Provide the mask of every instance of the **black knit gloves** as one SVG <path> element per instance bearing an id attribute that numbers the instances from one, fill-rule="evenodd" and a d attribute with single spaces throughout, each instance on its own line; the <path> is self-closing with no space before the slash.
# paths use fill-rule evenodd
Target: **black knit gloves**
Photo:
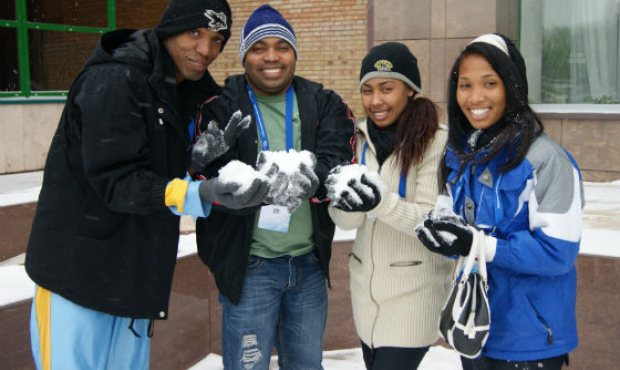
<path id="1" fill-rule="evenodd" d="M 349 212 L 368 212 L 377 207 L 381 200 L 383 184 L 380 179 L 378 173 L 368 171 L 365 166 L 355 165 L 338 166 L 332 169 L 325 183 L 328 196 L 331 200 L 331 205 L 335 208 Z"/>
<path id="2" fill-rule="evenodd" d="M 455 215 L 438 215 L 435 211 L 431 211 L 428 216 L 424 219 L 423 223 L 416 227 L 415 232 L 420 240 L 426 248 L 435 253 L 439 253 L 445 256 L 467 256 L 470 252 L 473 239 L 473 234 L 476 230 L 472 227 L 467 225 L 465 221 L 462 217 Z"/>
<path id="3" fill-rule="evenodd" d="M 227 152 L 244 130 L 248 128 L 252 120 L 250 115 L 243 117 L 240 110 L 232 114 L 224 130 L 219 129 L 219 124 L 215 121 L 210 121 L 205 131 L 202 132 L 197 141 L 193 146 L 190 158 L 190 167 L 200 174 L 211 162 Z"/>

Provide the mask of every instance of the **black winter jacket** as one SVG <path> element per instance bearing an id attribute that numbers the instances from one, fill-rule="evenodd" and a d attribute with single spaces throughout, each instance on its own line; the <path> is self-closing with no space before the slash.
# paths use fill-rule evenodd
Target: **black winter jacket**
<path id="1" fill-rule="evenodd" d="M 208 73 L 199 82 L 186 81 L 181 84 L 177 93 L 173 62 L 162 44 L 151 31 L 118 30 L 105 34 L 71 88 L 45 164 L 43 184 L 32 228 L 26 256 L 26 270 L 35 283 L 84 307 L 123 317 L 154 319 L 166 319 L 179 238 L 179 219 L 164 204 L 165 187 L 170 179 L 185 176 L 190 141 L 188 125 L 201 103 L 213 94 L 219 94 L 221 90 Z"/>
<path id="2" fill-rule="evenodd" d="M 335 92 L 326 89 L 320 84 L 295 76 L 292 82 L 297 98 L 301 124 L 301 149 L 313 152 L 317 158 L 316 172 L 321 184 L 315 198 L 324 200 L 326 191 L 323 184 L 332 167 L 345 163 L 349 163 L 353 160 L 352 141 L 354 134 L 354 119 L 348 106 Z M 198 251 L 200 257 L 214 275 L 219 291 L 235 304 L 239 302 L 247 264 L 257 208 L 233 211 L 220 206 L 214 205 L 208 218 L 198 220 L 196 228 Z M 229 78 L 226 82 L 224 94 L 204 105 L 201 110 L 203 131 L 206 123 L 213 119 L 222 124 L 226 124 L 231 114 L 240 109 L 244 115 L 254 114 L 246 87 L 246 78 L 242 75 L 236 75 Z M 331 256 L 331 247 L 335 226 L 328 213 L 328 202 L 313 201 L 311 206 L 316 254 L 326 278 L 329 279 L 329 263 Z M 258 139 L 256 119 L 247 131 L 240 136 L 236 147 L 231 149 L 226 157 L 208 169 L 207 177 L 215 175 L 217 170 L 229 160 L 237 159 L 254 167 L 258 153 Z"/>

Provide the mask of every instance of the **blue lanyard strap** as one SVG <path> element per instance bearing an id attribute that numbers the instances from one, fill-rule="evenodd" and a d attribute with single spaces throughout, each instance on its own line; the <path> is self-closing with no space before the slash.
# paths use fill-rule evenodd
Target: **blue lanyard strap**
<path id="1" fill-rule="evenodd" d="M 407 175 L 403 173 L 402 172 L 400 176 L 399 187 L 399 194 L 402 199 L 405 199 L 406 194 L 407 176 Z M 363 165 L 365 165 L 366 161 L 366 159 L 367 142 L 365 142 L 363 147 L 361 163 Z"/>
<path id="2" fill-rule="evenodd" d="M 287 152 L 294 147 L 293 140 L 293 107 L 294 93 L 293 86 L 292 83 L 286 93 L 285 131 L 286 139 L 286 148 Z M 254 114 L 256 119 L 262 147 L 264 151 L 270 151 L 267 133 L 258 103 L 252 89 L 249 84 L 246 84 L 249 97 L 253 107 Z"/>

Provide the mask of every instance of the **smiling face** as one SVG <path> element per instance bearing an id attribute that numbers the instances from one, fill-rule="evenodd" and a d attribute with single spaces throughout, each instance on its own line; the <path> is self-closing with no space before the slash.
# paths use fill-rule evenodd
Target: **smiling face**
<path id="1" fill-rule="evenodd" d="M 485 58 L 477 54 L 472 54 L 465 57 L 461 63 L 459 69 L 459 75 L 457 83 L 456 97 L 459 107 L 473 128 L 478 129 L 486 129 L 492 126 L 500 120 L 506 108 L 506 94 L 504 84 L 502 80 Z"/>
<path id="2" fill-rule="evenodd" d="M 380 128 L 385 128 L 390 126 L 397 120 L 408 104 L 408 99 L 415 94 L 413 90 L 400 80 L 387 78 L 371 78 L 362 85 L 361 92 L 362 104 L 366 115 Z"/>
<path id="3" fill-rule="evenodd" d="M 290 85 L 295 71 L 296 59 L 295 51 L 289 43 L 282 39 L 274 37 L 269 37 L 260 40 L 253 44 L 247 52 L 245 58 L 244 63 L 247 79 L 254 92 L 263 95 L 278 95 L 284 93 Z"/>
<path id="4" fill-rule="evenodd" d="M 201 79 L 209 66 L 220 54 L 222 44 L 225 40 L 224 36 L 219 33 L 202 28 L 185 32 L 166 38 L 163 42 L 175 65 L 175 75 L 177 84 L 187 80 L 196 81 Z"/>

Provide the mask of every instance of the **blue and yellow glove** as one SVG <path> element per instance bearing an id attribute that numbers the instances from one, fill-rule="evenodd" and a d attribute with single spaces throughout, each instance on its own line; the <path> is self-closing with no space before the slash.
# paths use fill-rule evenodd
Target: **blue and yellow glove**
<path id="1" fill-rule="evenodd" d="M 202 200 L 199 193 L 199 186 L 204 181 L 193 181 L 188 174 L 184 179 L 174 179 L 168 183 L 165 193 L 165 203 L 172 212 L 177 215 L 189 215 L 195 217 L 206 217 L 209 215 L 211 208 L 211 202 L 205 201 Z"/>

